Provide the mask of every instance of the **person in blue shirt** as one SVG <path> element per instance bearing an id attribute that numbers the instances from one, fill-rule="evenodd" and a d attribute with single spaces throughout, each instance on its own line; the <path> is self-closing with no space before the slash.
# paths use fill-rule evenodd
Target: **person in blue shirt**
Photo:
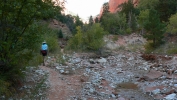
<path id="1" fill-rule="evenodd" d="M 41 53 L 43 56 L 47 56 L 48 48 L 48 46 L 46 42 L 44 41 L 42 44 L 41 49 Z"/>

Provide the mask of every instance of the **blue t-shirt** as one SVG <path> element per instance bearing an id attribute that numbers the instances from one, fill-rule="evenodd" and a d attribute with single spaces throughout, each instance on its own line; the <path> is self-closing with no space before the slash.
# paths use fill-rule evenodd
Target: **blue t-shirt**
<path id="1" fill-rule="evenodd" d="M 42 44 L 41 49 L 42 50 L 48 50 L 48 45 L 46 44 Z"/>

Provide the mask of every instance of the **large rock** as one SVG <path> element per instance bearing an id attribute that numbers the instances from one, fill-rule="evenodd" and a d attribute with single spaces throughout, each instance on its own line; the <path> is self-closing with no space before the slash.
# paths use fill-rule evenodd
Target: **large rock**
<path id="1" fill-rule="evenodd" d="M 176 99 L 176 94 L 174 93 L 169 95 L 168 95 L 164 98 L 167 100 L 176 100 L 177 98 Z"/>
<path id="2" fill-rule="evenodd" d="M 159 71 L 153 70 L 149 70 L 151 71 L 143 76 L 146 78 L 148 79 L 146 80 L 153 80 L 158 78 L 162 76 L 163 74 L 164 73 Z"/>

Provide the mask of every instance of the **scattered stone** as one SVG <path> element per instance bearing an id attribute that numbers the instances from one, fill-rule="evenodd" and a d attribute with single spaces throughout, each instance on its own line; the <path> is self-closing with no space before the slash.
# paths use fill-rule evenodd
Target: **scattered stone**
<path id="1" fill-rule="evenodd" d="M 156 89 L 152 91 L 153 95 L 154 93 L 155 95 L 160 93 L 160 89 Z"/>
<path id="2" fill-rule="evenodd" d="M 102 58 L 97 61 L 100 63 L 106 63 L 108 61 L 104 58 Z"/>
<path id="3" fill-rule="evenodd" d="M 116 100 L 127 100 L 125 98 L 121 97 L 120 97 Z"/>
<path id="4" fill-rule="evenodd" d="M 176 99 L 176 95 L 177 94 L 174 93 L 170 94 L 165 97 L 163 97 L 167 100 L 176 100 L 177 98 Z"/>

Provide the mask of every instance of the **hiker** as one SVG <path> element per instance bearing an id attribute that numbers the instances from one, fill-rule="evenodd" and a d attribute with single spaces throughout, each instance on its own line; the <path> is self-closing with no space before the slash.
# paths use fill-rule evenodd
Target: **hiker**
<path id="1" fill-rule="evenodd" d="M 41 49 L 41 53 L 43 56 L 43 66 L 45 66 L 45 61 L 44 60 L 46 55 L 47 57 L 48 50 L 48 46 L 46 42 L 44 41 L 42 44 Z"/>
<path id="2" fill-rule="evenodd" d="M 48 46 L 46 42 L 44 41 L 42 44 L 41 49 L 41 53 L 43 56 L 47 56 L 48 48 Z"/>

